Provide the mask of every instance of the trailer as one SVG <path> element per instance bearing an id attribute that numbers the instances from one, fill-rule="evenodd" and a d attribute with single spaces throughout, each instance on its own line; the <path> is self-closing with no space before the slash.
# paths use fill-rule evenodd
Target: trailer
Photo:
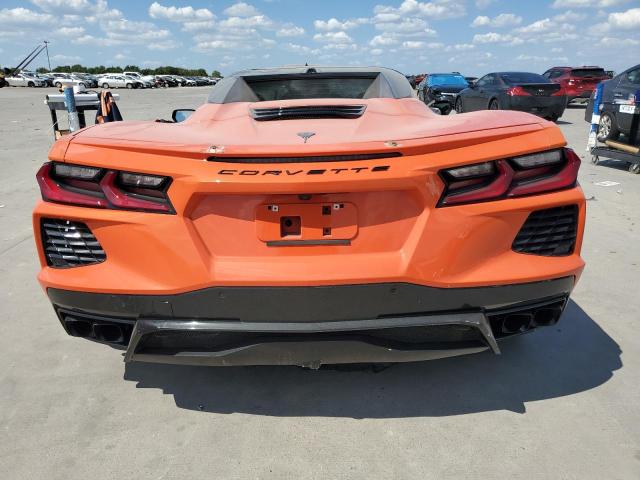
<path id="1" fill-rule="evenodd" d="M 598 164 L 601 158 L 612 159 L 626 162 L 630 165 L 628 169 L 630 173 L 640 174 L 640 147 L 635 146 L 612 141 L 606 141 L 604 146 L 596 146 L 591 149 L 591 162 L 596 165 Z"/>
<path id="2" fill-rule="evenodd" d="M 71 128 L 65 129 L 60 127 L 57 112 L 60 111 L 67 111 L 67 107 L 64 94 L 52 94 L 46 96 L 44 102 L 48 107 L 50 111 L 54 136 L 57 141 L 61 136 L 70 133 Z M 77 112 L 79 121 L 79 127 L 83 129 L 86 125 L 85 111 L 97 111 L 100 107 L 100 97 L 98 93 L 74 93 L 75 104 L 75 108 Z M 114 100 L 119 100 L 119 94 L 112 94 Z"/>

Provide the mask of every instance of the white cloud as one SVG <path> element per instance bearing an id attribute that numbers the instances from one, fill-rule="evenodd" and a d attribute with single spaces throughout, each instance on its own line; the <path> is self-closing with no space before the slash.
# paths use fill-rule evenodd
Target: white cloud
<path id="1" fill-rule="evenodd" d="M 52 13 L 71 12 L 85 12 L 94 6 L 86 0 L 30 0 L 31 3 L 37 6 L 43 11 Z"/>
<path id="2" fill-rule="evenodd" d="M 273 26 L 273 21 L 268 17 L 264 15 L 255 15 L 257 16 L 245 17 L 237 17 L 239 16 L 230 17 L 218 23 L 221 28 L 228 28 L 247 29 L 252 27 L 269 28 Z"/>
<path id="3" fill-rule="evenodd" d="M 182 45 L 180 42 L 176 42 L 172 40 L 166 40 L 164 41 L 154 42 L 146 45 L 149 50 L 160 51 L 164 51 L 173 49 L 177 48 Z"/>
<path id="4" fill-rule="evenodd" d="M 305 34 L 304 28 L 291 24 L 284 24 L 276 33 L 276 37 L 294 37 L 301 36 Z"/>
<path id="5" fill-rule="evenodd" d="M 446 47 L 446 51 L 467 51 L 472 50 L 476 48 L 475 45 L 471 44 L 464 43 L 462 44 L 458 44 L 450 45 Z"/>
<path id="6" fill-rule="evenodd" d="M 369 20 L 365 18 L 351 19 L 345 21 L 341 21 L 335 18 L 331 18 L 327 21 L 321 20 L 315 20 L 314 25 L 315 29 L 321 31 L 328 31 L 347 30 L 352 29 L 369 22 Z"/>
<path id="7" fill-rule="evenodd" d="M 61 27 L 56 30 L 53 34 L 63 37 L 73 37 L 81 35 L 85 32 L 85 27 Z"/>
<path id="8" fill-rule="evenodd" d="M 382 34 L 374 36 L 369 43 L 372 47 L 386 46 L 395 45 L 400 42 L 398 35 L 392 33 L 386 32 Z"/>
<path id="9" fill-rule="evenodd" d="M 310 47 L 298 44 L 290 43 L 284 44 L 284 48 L 289 51 L 295 53 L 299 53 L 305 54 L 309 53 L 312 49 Z"/>
<path id="10" fill-rule="evenodd" d="M 420 2 L 416 0 L 404 0 L 397 8 L 392 6 L 378 5 L 373 9 L 376 16 L 373 20 L 384 18 L 388 21 L 395 21 L 392 19 L 407 16 L 412 16 L 427 17 L 439 19 L 455 18 L 465 15 L 466 11 L 463 2 L 456 0 L 435 0 L 428 2 Z"/>
<path id="11" fill-rule="evenodd" d="M 473 39 L 473 43 L 480 44 L 505 43 L 508 43 L 514 41 L 514 37 L 509 34 L 502 34 L 494 32 L 490 32 L 485 34 L 478 34 L 474 35 Z"/>
<path id="12" fill-rule="evenodd" d="M 384 52 L 384 50 L 379 48 L 375 48 L 370 50 L 370 54 L 375 56 L 379 56 L 383 54 Z"/>
<path id="13" fill-rule="evenodd" d="M 553 4 L 552 3 L 552 8 L 558 9 L 573 8 L 606 8 L 624 4 L 630 0 L 555 0 Z"/>
<path id="14" fill-rule="evenodd" d="M 375 28 L 382 31 L 402 33 L 421 33 L 425 35 L 432 36 L 436 34 L 435 30 L 428 28 L 428 24 L 422 19 L 414 17 L 406 18 L 398 22 L 390 22 L 376 23 Z"/>
<path id="15" fill-rule="evenodd" d="M 205 8 L 199 9 L 194 9 L 192 6 L 180 7 L 171 6 L 167 7 L 162 5 L 154 1 L 150 6 L 148 10 L 150 17 L 157 19 L 164 19 L 175 22 L 197 21 L 210 20 L 215 18 L 214 14 L 209 10 Z"/>
<path id="16" fill-rule="evenodd" d="M 402 44 L 403 47 L 407 49 L 421 49 L 425 47 L 425 42 L 421 41 L 404 41 Z"/>
<path id="17" fill-rule="evenodd" d="M 0 25 L 15 25 L 34 26 L 50 24 L 54 22 L 55 18 L 53 15 L 40 13 L 20 7 L 17 8 L 0 10 Z"/>
<path id="18" fill-rule="evenodd" d="M 576 13 L 571 10 L 567 10 L 569 11 L 564 12 L 553 17 L 553 20 L 561 23 L 568 22 L 577 22 L 581 21 L 585 19 L 587 15 L 583 13 Z"/>
<path id="19" fill-rule="evenodd" d="M 633 8 L 623 12 L 619 12 L 611 13 L 608 18 L 608 23 L 611 28 L 618 29 L 628 30 L 635 29 L 640 29 L 640 8 Z"/>
<path id="20" fill-rule="evenodd" d="M 82 60 L 82 58 L 78 56 L 70 56 L 61 54 L 51 55 L 51 60 L 56 63 L 60 64 L 64 62 L 77 62 Z"/>
<path id="21" fill-rule="evenodd" d="M 188 32 L 192 32 L 202 30 L 209 30 L 214 28 L 217 23 L 213 20 L 205 20 L 203 21 L 188 21 L 182 23 L 182 30 Z"/>
<path id="22" fill-rule="evenodd" d="M 231 6 L 224 10 L 224 13 L 229 16 L 240 17 L 251 17 L 261 15 L 257 8 L 252 5 L 248 4 L 244 2 L 240 2 Z"/>
<path id="23" fill-rule="evenodd" d="M 609 37 L 604 37 L 600 40 L 600 44 L 609 47 L 633 46 L 640 45 L 640 40 L 629 38 L 624 39 Z"/>
<path id="24" fill-rule="evenodd" d="M 342 31 L 336 32 L 327 32 L 323 34 L 317 33 L 313 38 L 317 41 L 336 44 L 348 44 L 353 43 L 353 39 L 346 32 Z"/>
<path id="25" fill-rule="evenodd" d="M 522 22 L 522 17 L 514 14 L 508 13 L 502 13 L 493 18 L 486 16 L 479 16 L 475 18 L 471 25 L 472 27 L 491 26 L 489 27 L 499 28 L 518 25 Z"/>
<path id="26" fill-rule="evenodd" d="M 498 0 L 476 0 L 475 3 L 476 7 L 479 9 L 483 9 L 496 2 Z"/>

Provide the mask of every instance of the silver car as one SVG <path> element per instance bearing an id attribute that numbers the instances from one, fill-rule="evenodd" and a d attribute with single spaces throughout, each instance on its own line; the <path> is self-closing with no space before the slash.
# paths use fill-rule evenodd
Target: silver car
<path id="1" fill-rule="evenodd" d="M 46 86 L 46 82 L 36 77 L 23 73 L 18 73 L 17 75 L 11 76 L 5 78 L 6 83 L 10 86 L 35 87 L 42 87 Z"/>
<path id="2" fill-rule="evenodd" d="M 108 74 L 103 76 L 98 79 L 98 85 L 104 88 L 126 88 L 130 89 L 135 88 L 140 88 L 145 87 L 143 83 L 130 77 L 124 75 L 118 74 Z"/>

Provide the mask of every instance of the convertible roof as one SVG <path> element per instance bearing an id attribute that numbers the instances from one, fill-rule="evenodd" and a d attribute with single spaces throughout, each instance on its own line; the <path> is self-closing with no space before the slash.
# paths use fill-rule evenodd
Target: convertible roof
<path id="1" fill-rule="evenodd" d="M 411 98 L 413 94 L 410 84 L 404 75 L 396 70 L 380 67 L 342 67 L 306 66 L 296 66 L 248 70 L 237 72 L 221 80 L 214 86 L 208 99 L 208 103 L 221 104 L 239 102 L 256 102 L 260 101 L 248 83 L 263 81 L 322 78 L 371 78 L 372 82 L 365 94 L 364 98 Z"/>

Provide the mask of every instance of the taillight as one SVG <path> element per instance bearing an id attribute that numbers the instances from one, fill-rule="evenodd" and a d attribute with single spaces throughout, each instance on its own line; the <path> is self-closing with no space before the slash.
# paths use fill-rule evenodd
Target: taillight
<path id="1" fill-rule="evenodd" d="M 574 85 L 576 83 L 574 79 L 569 79 L 567 83 L 569 85 Z"/>
<path id="2" fill-rule="evenodd" d="M 552 96 L 562 96 L 566 95 L 566 92 L 564 88 L 562 87 L 560 87 L 557 91 L 552 94 Z"/>
<path id="3" fill-rule="evenodd" d="M 40 169 L 36 176 L 41 192 L 43 200 L 51 202 L 99 208 L 130 210 L 164 213 L 175 213 L 168 197 L 167 191 L 171 181 L 170 177 L 150 175 L 140 173 L 116 171 L 78 165 L 58 163 L 45 163 Z"/>
<path id="4" fill-rule="evenodd" d="M 564 148 L 520 156 L 506 159 L 443 170 L 439 172 L 445 184 L 445 190 L 439 202 L 438 207 L 494 200 L 555 191 L 575 186 L 581 159 L 570 148 Z"/>
<path id="5" fill-rule="evenodd" d="M 526 91 L 523 87 L 519 86 L 515 86 L 509 88 L 506 93 L 510 96 L 531 96 L 531 94 Z"/>

